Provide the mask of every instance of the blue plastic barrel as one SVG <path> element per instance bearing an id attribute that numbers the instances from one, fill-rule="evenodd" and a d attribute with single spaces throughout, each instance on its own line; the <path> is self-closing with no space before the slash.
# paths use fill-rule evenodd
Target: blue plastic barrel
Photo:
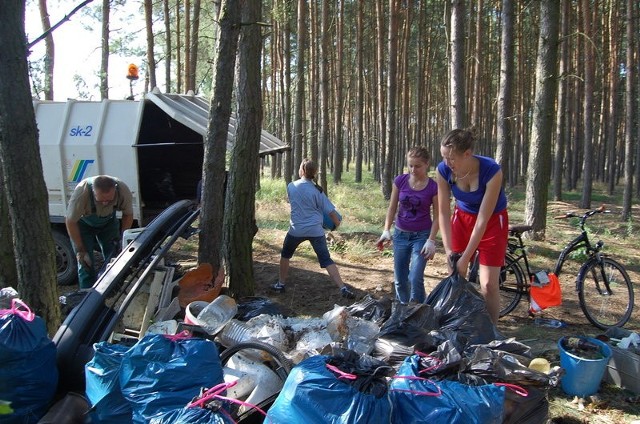
<path id="1" fill-rule="evenodd" d="M 583 358 L 573 353 L 566 350 L 562 342 L 564 337 L 558 341 L 558 346 L 560 354 L 560 365 L 566 371 L 561 380 L 561 387 L 566 394 L 573 396 L 578 396 L 583 398 L 594 394 L 598 392 L 599 386 L 612 353 L 610 347 L 601 341 L 594 338 L 586 337 L 579 338 L 598 346 L 600 350 L 598 358 L 594 359 Z"/>

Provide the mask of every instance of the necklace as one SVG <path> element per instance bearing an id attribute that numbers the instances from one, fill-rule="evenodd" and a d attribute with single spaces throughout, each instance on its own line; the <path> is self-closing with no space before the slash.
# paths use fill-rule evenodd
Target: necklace
<path id="1" fill-rule="evenodd" d="M 423 186 L 423 184 L 427 181 L 425 180 L 420 180 L 416 179 L 412 185 L 410 182 L 410 187 L 414 190 L 418 189 L 418 188 Z"/>
<path id="2" fill-rule="evenodd" d="M 455 173 L 454 176 L 453 181 L 454 183 L 459 180 L 461 180 L 467 178 L 470 174 L 471 170 L 469 170 L 464 176 L 460 177 L 458 177 Z"/>

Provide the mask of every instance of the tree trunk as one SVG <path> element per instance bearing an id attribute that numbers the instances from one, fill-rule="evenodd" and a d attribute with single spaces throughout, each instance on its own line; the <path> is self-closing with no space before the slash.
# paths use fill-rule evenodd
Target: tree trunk
<path id="1" fill-rule="evenodd" d="M 292 128 L 291 89 L 292 85 L 291 76 L 291 17 L 287 16 L 284 34 L 284 82 L 285 86 L 284 91 L 284 141 L 287 146 L 292 147 Z M 277 159 L 278 168 L 279 172 L 277 174 L 279 179 L 282 175 L 282 155 L 278 155 L 273 159 Z M 289 161 L 287 170 L 284 174 L 291 174 L 291 151 L 285 152 L 285 154 Z"/>
<path id="2" fill-rule="evenodd" d="M 163 11 L 165 34 L 165 92 L 171 93 L 171 64 L 172 50 L 171 39 L 172 41 L 171 32 L 170 9 L 169 0 L 163 0 Z"/>
<path id="3" fill-rule="evenodd" d="M 564 175 L 565 165 L 565 148 L 568 138 L 568 118 L 569 112 L 567 106 L 567 96 L 568 82 L 567 84 L 569 42 L 567 39 L 569 28 L 569 0 L 561 0 L 561 32 L 559 77 L 559 81 L 556 116 L 556 137 L 553 178 L 554 180 L 553 186 L 554 200 L 558 201 L 562 200 L 562 183 Z"/>
<path id="4" fill-rule="evenodd" d="M 374 174 L 377 179 L 381 179 L 382 173 L 382 166 L 386 158 L 386 128 L 385 107 L 386 103 L 385 88 L 385 76 L 384 31 L 384 13 L 383 0 L 376 0 L 376 12 L 377 24 L 376 28 L 377 40 L 377 59 L 376 63 L 377 73 L 377 98 L 378 116 L 376 117 L 378 124 L 378 132 L 377 136 L 379 149 L 379 154 L 374 164 Z M 382 190 L 384 195 L 384 182 Z"/>
<path id="5" fill-rule="evenodd" d="M 364 145 L 364 88 L 365 84 L 364 79 L 363 23 L 363 12 L 364 6 L 363 2 L 357 2 L 356 33 L 356 87 L 356 109 L 355 113 L 356 135 L 355 158 L 355 182 L 358 183 L 362 182 L 363 149 Z"/>
<path id="6" fill-rule="evenodd" d="M 559 3 L 555 0 L 540 0 L 540 28 L 536 68 L 536 85 L 532 124 L 532 132 L 527 173 L 525 211 L 525 220 L 527 224 L 533 226 L 533 239 L 543 239 L 545 231 L 551 158 L 551 137 L 553 122 L 554 99 L 556 92 L 557 68 L 558 28 Z"/>
<path id="7" fill-rule="evenodd" d="M 584 87 L 583 110 L 584 157 L 583 174 L 583 186 L 582 195 L 580 206 L 585 209 L 590 208 L 593 182 L 593 165 L 594 161 L 593 138 L 593 119 L 595 76 L 594 51 L 592 42 L 593 34 L 590 0 L 581 0 L 582 19 L 584 23 L 584 27 L 585 35 L 588 41 L 584 44 L 584 56 L 583 60 L 584 68 Z"/>
<path id="8" fill-rule="evenodd" d="M 48 213 L 47 194 L 40 157 L 36 124 L 29 84 L 27 61 L 27 43 L 24 24 L 25 18 L 24 1 L 4 2 L 0 12 L 0 62 L 0 171 L 3 175 L 3 192 L 8 204 L 9 219 L 11 224 L 14 255 L 16 259 L 17 281 L 15 288 L 26 303 L 47 323 L 50 334 L 56 331 L 60 322 L 53 239 L 51 235 Z"/>
<path id="9" fill-rule="evenodd" d="M 197 87 L 196 80 L 198 60 L 199 40 L 200 15 L 201 13 L 201 0 L 194 0 L 193 7 L 193 15 L 191 29 L 191 45 L 189 50 L 190 54 L 189 63 L 189 70 L 187 91 L 190 90 L 197 94 Z"/>
<path id="10" fill-rule="evenodd" d="M 152 0 L 144 0 L 144 8 L 146 32 L 146 37 L 147 73 L 150 89 L 151 90 L 157 86 L 156 77 L 156 67 L 154 51 L 153 17 L 153 7 Z"/>
<path id="11" fill-rule="evenodd" d="M 474 71 L 472 104 L 471 123 L 478 128 L 483 128 L 480 124 L 481 116 L 480 111 L 481 97 L 480 92 L 482 69 L 482 61 L 485 55 L 482 48 L 482 44 L 484 40 L 483 27 L 483 0 L 477 0 L 476 5 L 477 9 L 476 18 L 476 24 L 474 60 Z M 484 139 L 488 139 L 488 137 L 481 137 Z M 505 2 L 503 0 L 503 8 Z"/>
<path id="12" fill-rule="evenodd" d="M 504 181 L 509 186 L 515 185 L 510 170 L 512 165 L 509 163 L 513 161 L 513 144 L 511 132 L 511 126 L 513 110 L 512 90 L 513 84 L 514 56 L 514 43 L 513 4 L 511 0 L 502 0 L 501 20 L 502 24 L 501 49 L 500 76 L 497 112 L 497 139 L 496 160 L 500 165 L 502 169 Z"/>
<path id="13" fill-rule="evenodd" d="M 181 50 L 182 46 L 181 35 L 181 17 L 182 13 L 180 9 L 181 1 L 176 1 L 175 5 L 176 9 L 175 20 L 176 18 L 176 27 L 175 31 L 176 37 L 176 93 L 181 93 L 183 85 L 182 84 L 182 67 L 183 67 Z"/>
<path id="14" fill-rule="evenodd" d="M 389 19 L 388 42 L 387 89 L 386 135 L 387 148 L 382 177 L 382 189 L 383 195 L 386 200 L 390 199 L 394 174 L 394 165 L 396 150 L 397 110 L 397 89 L 398 47 L 398 0 L 389 0 Z"/>
<path id="15" fill-rule="evenodd" d="M 294 174 L 296 174 L 297 166 L 302 160 L 302 150 L 304 131 L 304 109 L 305 87 L 305 58 L 304 54 L 306 50 L 306 35 L 307 31 L 306 24 L 306 0 L 298 0 L 297 30 L 297 44 L 298 50 L 296 56 L 296 71 L 297 83 L 295 103 L 294 118 L 293 155 L 286 165 L 285 182 L 288 183 L 297 178 Z"/>
<path id="16" fill-rule="evenodd" d="M 184 86 L 184 93 L 188 92 L 190 88 L 189 77 L 191 74 L 191 24 L 191 0 L 184 0 L 184 70 L 183 74 Z"/>
<path id="17" fill-rule="evenodd" d="M 11 226 L 9 219 L 8 203 L 4 191 L 0 195 L 0 288 L 13 287 L 17 287 L 17 273 L 15 257 L 13 249 L 13 240 Z M 5 187 L 5 186 L 0 163 L 0 186 Z"/>
<path id="18" fill-rule="evenodd" d="M 227 193 L 227 212 L 225 216 L 225 230 L 228 243 L 228 264 L 230 283 L 229 287 L 232 294 L 237 297 L 250 296 L 254 294 L 255 286 L 253 271 L 252 244 L 257 228 L 255 217 L 255 195 L 258 172 L 258 157 L 263 115 L 261 89 L 261 70 L 260 61 L 262 44 L 261 27 L 257 24 L 261 18 L 261 2 L 245 2 L 241 18 L 243 25 L 239 43 L 238 84 L 238 123 L 236 143 L 231 156 L 229 180 L 229 187 Z"/>
<path id="19" fill-rule="evenodd" d="M 450 69 L 450 119 L 452 128 L 465 128 L 465 102 L 464 53 L 464 19 L 465 15 L 464 0 L 451 0 L 451 30 L 450 53 L 449 65 Z"/>
<path id="20" fill-rule="evenodd" d="M 329 134 L 330 126 L 329 122 L 330 118 L 329 109 L 329 58 L 330 54 L 329 49 L 329 2 L 324 0 L 321 4 L 321 24 L 320 35 L 321 39 L 319 56 L 320 78 L 319 85 L 320 83 L 320 144 L 318 166 L 318 171 L 319 185 L 324 189 L 325 194 L 329 195 L 327 189 L 327 178 L 328 148 L 330 133 Z"/>
<path id="21" fill-rule="evenodd" d="M 344 156 L 343 125 L 344 104 L 343 95 L 343 53 L 344 31 L 343 27 L 344 23 L 344 0 L 339 0 L 338 5 L 339 9 L 337 13 L 338 17 L 337 22 L 336 49 L 337 54 L 335 67 L 336 71 L 335 82 L 336 89 L 335 104 L 335 136 L 333 176 L 334 183 L 339 184 L 342 179 L 342 175 Z"/>
<path id="22" fill-rule="evenodd" d="M 618 42 L 618 23 L 620 18 L 617 8 L 611 7 L 609 11 L 609 31 L 610 39 L 608 79 L 609 79 L 608 108 L 608 118 L 605 123 L 606 133 L 605 144 L 607 148 L 606 156 L 608 165 L 606 178 L 608 190 L 608 194 L 612 195 L 614 194 L 616 179 L 616 157 L 617 133 L 619 115 L 618 100 L 618 89 L 619 79 L 617 69 L 619 67 Z"/>
<path id="23" fill-rule="evenodd" d="M 626 64 L 625 97 L 625 141 L 624 186 L 622 216 L 623 220 L 627 221 L 631 219 L 632 215 L 632 205 L 634 158 L 634 148 L 638 149 L 636 144 L 634 147 L 634 114 L 636 110 L 634 103 L 633 86 L 636 77 L 637 65 L 633 60 L 634 42 L 637 38 L 634 26 L 635 13 L 634 0 L 627 0 L 627 13 L 626 20 L 627 26 L 626 30 L 627 36 Z M 636 163 L 636 168 L 640 168 L 640 163 Z"/>
<path id="24" fill-rule="evenodd" d="M 54 100 L 54 91 L 53 82 L 55 58 L 55 51 L 54 42 L 52 34 L 48 34 L 45 39 L 44 75 L 44 88 L 45 100 Z M 43 32 L 50 31 L 51 27 L 46 0 L 39 0 L 38 3 Z"/>
<path id="25" fill-rule="evenodd" d="M 309 10 L 310 20 L 310 26 L 309 30 L 311 43 L 310 41 L 309 80 L 309 113 L 308 113 L 310 125 L 308 130 L 310 136 L 308 150 L 311 159 L 319 165 L 318 137 L 319 127 L 319 117 L 321 113 L 319 105 L 319 46 L 319 42 L 317 24 L 317 3 L 311 0 Z M 296 174 L 295 179 L 299 178 Z"/>
<path id="26" fill-rule="evenodd" d="M 223 230 L 222 226 L 224 217 L 226 175 L 225 171 L 226 159 L 226 147 L 232 103 L 235 65 L 240 29 L 240 22 L 241 0 L 224 0 L 221 5 L 221 9 L 218 20 L 219 26 L 216 46 L 212 93 L 210 105 L 208 126 L 204 147 L 202 191 L 198 259 L 200 263 L 211 263 L 215 270 L 220 267 L 223 238 Z"/>
<path id="27" fill-rule="evenodd" d="M 101 41 L 101 56 L 100 79 L 100 95 L 103 100 L 109 98 L 109 77 L 108 79 L 109 68 L 108 64 L 110 51 L 109 52 L 110 30 L 110 0 L 103 0 L 102 5 Z"/>

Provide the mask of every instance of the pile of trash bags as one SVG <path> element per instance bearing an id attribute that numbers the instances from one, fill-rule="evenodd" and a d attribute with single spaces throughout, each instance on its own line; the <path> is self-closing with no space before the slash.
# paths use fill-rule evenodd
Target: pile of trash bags
<path id="1" fill-rule="evenodd" d="M 239 403 L 245 409 L 259 410 L 265 422 L 370 423 L 545 423 L 548 417 L 548 390 L 559 384 L 563 370 L 557 366 L 547 373 L 528 367 L 532 359 L 530 348 L 514 339 L 506 339 L 491 322 L 481 295 L 461 277 L 453 275 L 441 281 L 423 304 L 402 304 L 390 298 L 376 299 L 369 296 L 347 307 L 337 306 L 319 318 L 284 317 L 275 304 L 264 298 L 250 298 L 239 301 L 236 314 L 216 335 L 182 331 L 182 325 L 154 325 L 155 329 L 178 329 L 169 334 L 154 333 L 152 328 L 132 346 L 105 342 L 94 343 L 94 358 L 85 365 L 87 416 L 96 423 L 236 423 Z M 264 342 L 281 353 L 291 364 L 289 376 L 282 377 L 282 386 L 263 410 L 232 395 L 236 382 L 229 378 L 220 354 L 237 344 L 252 341 Z M 25 395 L 0 391 L 0 400 L 10 400 L 20 415 L 42 416 L 52 399 L 57 376 L 55 372 L 55 348 L 44 334 L 27 334 L 25 329 L 19 339 L 29 339 L 29 356 L 22 359 L 38 379 L 40 400 L 33 401 Z M 0 347 L 10 339 L 5 334 L 8 320 L 34 327 L 43 323 L 31 324 L 16 307 L 1 316 Z M 1 380 L 23 378 L 11 374 L 14 370 L 0 365 Z M 18 358 L 6 349 L 0 352 L 2 358 Z M 265 362 L 265 357 L 248 355 L 249 361 Z M 32 353 L 37 351 L 37 365 Z M 48 373 L 37 367 L 48 367 Z"/>
<path id="2" fill-rule="evenodd" d="M 354 350 L 342 351 L 333 344 L 331 351 L 302 360 L 292 371 L 279 395 L 267 413 L 266 422 L 387 423 L 544 423 L 548 417 L 548 390 L 558 384 L 562 373 L 559 367 L 547 374 L 527 367 L 532 358 L 529 347 L 512 339 L 505 339 L 490 321 L 482 296 L 461 277 L 452 276 L 443 280 L 432 292 L 424 304 L 404 305 L 392 300 L 377 301 L 369 297 L 345 310 L 335 310 L 325 315 L 331 333 L 344 329 L 344 345 L 349 343 L 349 329 L 358 327 L 349 324 L 350 320 L 360 319 L 380 325 L 373 339 L 370 352 L 357 354 Z M 342 313 L 345 324 L 338 318 Z"/>

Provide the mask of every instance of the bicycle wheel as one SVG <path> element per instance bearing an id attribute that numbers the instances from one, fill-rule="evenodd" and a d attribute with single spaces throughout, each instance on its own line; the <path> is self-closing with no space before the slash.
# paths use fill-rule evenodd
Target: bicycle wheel
<path id="1" fill-rule="evenodd" d="M 586 317 L 593 325 L 601 329 L 624 326 L 630 318 L 634 307 L 634 294 L 632 282 L 623 266 L 615 260 L 605 257 L 600 261 L 594 257 L 589 260 L 581 267 L 577 281 L 577 288 L 580 306 Z"/>
<path id="2" fill-rule="evenodd" d="M 499 290 L 500 294 L 500 317 L 507 315 L 515 309 L 519 303 L 525 291 L 525 275 L 517 261 L 508 253 L 505 258 L 505 266 L 501 269 L 500 276 Z"/>
<path id="3" fill-rule="evenodd" d="M 515 309 L 525 292 L 525 280 L 524 273 L 520 266 L 512 255 L 507 253 L 505 257 L 505 266 L 501 268 L 499 284 L 500 302 L 500 317 L 507 315 Z M 475 289 L 480 292 L 480 287 L 478 274 L 479 268 L 478 259 L 476 255 L 476 259 L 471 263 L 469 273 L 469 282 L 472 283 Z"/>

